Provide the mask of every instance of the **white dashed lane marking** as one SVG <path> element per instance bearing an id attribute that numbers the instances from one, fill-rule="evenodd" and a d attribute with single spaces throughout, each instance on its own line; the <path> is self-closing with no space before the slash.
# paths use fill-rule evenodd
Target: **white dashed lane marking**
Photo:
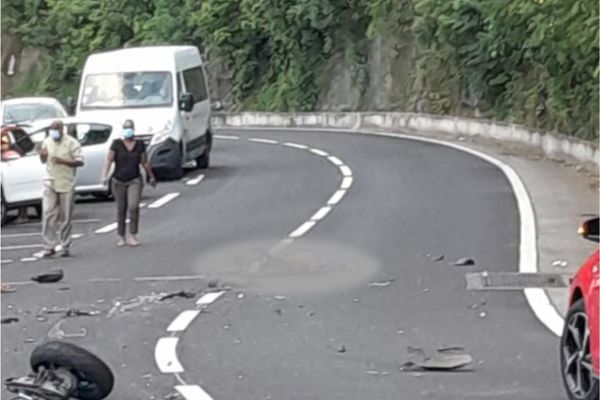
<path id="1" fill-rule="evenodd" d="M 214 135 L 214 138 L 228 140 L 239 140 L 240 138 L 239 136 L 229 135 Z"/>
<path id="2" fill-rule="evenodd" d="M 198 385 L 178 385 L 174 388 L 187 400 L 213 400 L 213 398 Z"/>
<path id="3" fill-rule="evenodd" d="M 334 193 L 334 194 L 329 200 L 327 204 L 330 205 L 335 205 L 339 203 L 346 193 L 346 190 L 339 190 Z"/>
<path id="4" fill-rule="evenodd" d="M 330 162 L 337 166 L 341 166 L 345 164 L 338 158 L 334 156 L 329 156 L 328 159 Z"/>
<path id="5" fill-rule="evenodd" d="M 346 190 L 350 188 L 353 182 L 353 177 L 349 176 L 344 177 L 344 178 L 340 187 L 340 189 L 342 189 Z"/>
<path id="6" fill-rule="evenodd" d="M 258 143 L 275 145 L 280 143 L 279 142 L 275 140 L 258 138 L 251 138 L 247 141 Z"/>
<path id="7" fill-rule="evenodd" d="M 304 235 L 305 234 L 316 225 L 317 221 L 307 221 L 291 233 L 289 235 L 290 238 L 298 238 Z"/>
<path id="8" fill-rule="evenodd" d="M 350 168 L 349 167 L 345 165 L 340 165 L 339 168 L 343 176 L 347 177 L 352 176 L 352 172 Z"/>
<path id="9" fill-rule="evenodd" d="M 283 146 L 284 146 L 297 149 L 306 150 L 308 149 L 308 146 L 300 144 L 288 142 L 286 143 L 284 143 Z"/>
<path id="10" fill-rule="evenodd" d="M 196 302 L 196 305 L 201 306 L 210 304 L 217 300 L 218 298 L 224 294 L 224 290 L 219 292 L 211 292 L 204 295 Z"/>
<path id="11" fill-rule="evenodd" d="M 117 229 L 118 225 L 116 222 L 107 225 L 94 231 L 97 234 L 102 234 L 111 232 Z"/>
<path id="12" fill-rule="evenodd" d="M 330 206 L 325 206 L 318 210 L 311 218 L 312 221 L 318 221 L 324 218 L 332 209 Z"/>
<path id="13" fill-rule="evenodd" d="M 186 183 L 187 186 L 193 186 L 198 184 L 204 179 L 204 175 L 202 174 L 195 178 L 188 180 Z"/>
<path id="14" fill-rule="evenodd" d="M 163 373 L 182 373 L 184 370 L 177 357 L 176 349 L 179 338 L 175 337 L 166 337 L 164 338 L 160 338 L 157 343 L 155 349 L 155 361 L 159 370 Z"/>
<path id="15" fill-rule="evenodd" d="M 200 312 L 199 310 L 187 310 L 183 311 L 175 320 L 174 319 L 167 329 L 168 332 L 180 332 L 185 330 L 193 320 L 197 317 Z"/>
<path id="16" fill-rule="evenodd" d="M 329 154 L 319 149 L 313 148 L 309 150 L 314 154 L 318 155 L 319 156 L 325 157 L 329 156 Z"/>
<path id="17" fill-rule="evenodd" d="M 149 205 L 148 204 L 148 208 L 154 209 L 159 208 L 163 206 L 174 199 L 178 197 L 180 194 L 179 192 L 173 192 L 175 193 L 170 193 L 165 195 Z"/>

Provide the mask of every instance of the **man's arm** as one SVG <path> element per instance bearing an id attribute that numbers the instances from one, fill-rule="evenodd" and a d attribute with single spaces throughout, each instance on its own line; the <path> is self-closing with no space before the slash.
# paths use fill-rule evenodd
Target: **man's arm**
<path id="1" fill-rule="evenodd" d="M 84 159 L 82 153 L 81 146 L 78 141 L 74 141 L 71 150 L 71 156 L 73 160 L 68 160 L 57 157 L 54 157 L 53 160 L 55 163 L 67 166 L 73 168 L 81 167 L 84 166 Z"/>

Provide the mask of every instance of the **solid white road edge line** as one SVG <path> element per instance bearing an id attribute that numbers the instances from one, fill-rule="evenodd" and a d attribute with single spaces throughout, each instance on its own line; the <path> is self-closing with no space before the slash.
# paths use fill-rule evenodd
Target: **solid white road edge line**
<path id="1" fill-rule="evenodd" d="M 463 146 L 441 140 L 400 133 L 389 133 L 365 130 L 350 130 L 323 128 L 286 128 L 286 130 L 349 133 L 406 139 L 441 145 L 471 154 L 496 166 L 504 173 L 512 187 L 516 199 L 521 221 L 520 236 L 519 272 L 525 273 L 530 272 L 538 272 L 537 242 L 535 216 L 531 200 L 522 181 L 514 169 L 502 161 L 482 152 Z M 564 324 L 564 319 L 553 305 L 546 292 L 540 288 L 529 288 L 524 290 L 524 294 L 533 312 L 541 323 L 557 336 L 561 336 Z M 281 128 L 262 128 L 255 129 L 266 130 L 281 130 Z M 253 128 L 236 128 L 243 130 L 253 130 Z"/>
<path id="2" fill-rule="evenodd" d="M 146 207 L 154 209 L 159 208 L 163 206 L 180 195 L 180 193 L 176 192 L 172 193 L 170 193 L 165 195 L 149 205 Z"/>
<path id="3" fill-rule="evenodd" d="M 201 182 L 204 179 L 204 175 L 202 174 L 197 177 L 189 180 L 186 183 L 186 185 L 191 186 L 196 185 Z"/>
<path id="4" fill-rule="evenodd" d="M 189 325 L 197 316 L 201 312 L 198 310 L 187 310 L 180 313 L 178 317 L 174 320 L 173 320 L 167 329 L 167 332 L 180 332 L 185 330 Z"/>
<path id="5" fill-rule="evenodd" d="M 180 373 L 184 371 L 177 357 L 176 348 L 179 338 L 175 337 L 163 337 L 158 340 L 155 349 L 155 361 L 159 370 L 163 373 Z"/>
<path id="6" fill-rule="evenodd" d="M 289 235 L 290 238 L 297 238 L 302 236 L 315 226 L 317 222 L 315 221 L 307 221 L 291 233 Z"/>
<path id="7" fill-rule="evenodd" d="M 213 400 L 213 398 L 198 385 L 178 385 L 174 388 L 187 400 Z"/>

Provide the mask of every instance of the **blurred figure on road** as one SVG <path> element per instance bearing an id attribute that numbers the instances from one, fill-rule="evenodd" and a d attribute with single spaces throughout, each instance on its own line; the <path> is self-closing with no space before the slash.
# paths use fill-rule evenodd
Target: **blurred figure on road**
<path id="1" fill-rule="evenodd" d="M 45 249 L 42 257 L 50 257 L 56 254 L 56 232 L 58 227 L 60 237 L 60 243 L 62 247 L 61 256 L 66 257 L 70 256 L 71 235 L 72 226 L 71 221 L 73 210 L 75 193 L 74 192 L 76 169 L 84 165 L 81 147 L 77 140 L 64 133 L 64 124 L 58 120 L 51 123 L 48 131 L 49 135 L 39 146 L 38 151 L 41 162 L 46 164 L 47 175 L 44 179 L 43 212 L 42 226 Z"/>
<path id="2" fill-rule="evenodd" d="M 2 161 L 7 160 L 11 155 L 11 153 L 17 156 L 21 156 L 17 152 L 11 149 L 11 140 L 9 134 L 9 128 L 5 129 L 2 129 L 0 136 Z M 28 216 L 27 212 L 29 207 L 20 207 L 18 211 L 18 216 L 14 223 L 20 223 L 28 221 Z"/>
<path id="3" fill-rule="evenodd" d="M 132 120 L 126 120 L 123 125 L 122 138 L 113 140 L 107 159 L 103 173 L 103 181 L 106 185 L 112 180 L 112 192 L 116 200 L 118 228 L 118 246 L 122 247 L 126 245 L 133 247 L 140 245 L 137 239 L 139 220 L 139 207 L 143 186 L 143 180 L 140 171 L 140 165 L 145 169 L 149 184 L 154 188 L 156 184 L 156 179 L 148 162 L 144 142 L 135 139 L 135 127 Z M 127 214 L 129 214 L 129 232 L 126 237 L 126 228 Z M 115 168 L 111 179 L 109 172 L 114 162 Z"/>

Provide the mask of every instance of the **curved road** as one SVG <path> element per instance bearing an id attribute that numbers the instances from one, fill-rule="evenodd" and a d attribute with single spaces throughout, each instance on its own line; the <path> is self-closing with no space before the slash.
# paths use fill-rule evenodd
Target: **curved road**
<path id="1" fill-rule="evenodd" d="M 17 261 L 2 265 L 3 281 L 26 281 L 29 276 L 53 265 L 65 268 L 65 282 L 55 285 L 21 285 L 16 293 L 2 296 L 2 316 L 18 315 L 20 322 L 2 326 L 2 378 L 27 371 L 27 355 L 35 345 L 60 331 L 67 335 L 85 334 L 70 340 L 94 350 L 114 368 L 118 382 L 111 399 L 160 399 L 174 392 L 174 385 L 197 385 L 216 399 L 564 399 L 558 368 L 558 339 L 538 322 L 521 292 L 466 292 L 465 273 L 476 271 L 518 271 L 519 217 L 514 196 L 507 180 L 498 168 L 469 154 L 450 148 L 410 140 L 346 134 L 265 130 L 227 130 L 214 146 L 214 166 L 197 186 L 174 181 L 145 192 L 147 204 L 170 192 L 181 194 L 160 208 L 143 209 L 140 249 L 116 249 L 113 234 L 94 233 L 112 221 L 112 204 L 86 201 L 77 205 L 76 218 L 100 221 L 82 222 L 75 231 L 81 231 L 73 259 L 22 263 Z M 430 354 L 442 346 L 463 346 L 475 359 L 469 370 L 452 372 L 400 372 L 399 365 L 418 356 L 418 347 Z M 165 331 L 183 310 L 197 310 L 194 299 L 177 298 L 157 302 L 156 293 L 184 290 L 203 292 L 218 290 L 207 285 L 229 288 L 180 332 Z M 12 225 L 2 230 L 2 247 L 23 245 L 23 233 L 35 233 L 36 225 Z M 61 319 L 57 314 L 45 314 L 42 306 L 101 310 L 101 315 Z M 156 347 L 160 338 L 178 337 L 176 363 Z M 3 251 L 2 259 L 26 257 L 28 249 Z M 460 267 L 449 264 L 460 257 L 474 258 L 475 266 Z M 162 374 L 156 362 L 176 371 L 180 361 L 183 372 Z M 432 261 L 432 257 L 445 254 L 444 261 Z M 278 144 L 247 139 L 274 139 Z M 344 196 L 331 201 L 341 187 Z M 297 238 L 280 244 L 295 231 Z M 288 143 L 308 145 L 306 150 Z"/>

